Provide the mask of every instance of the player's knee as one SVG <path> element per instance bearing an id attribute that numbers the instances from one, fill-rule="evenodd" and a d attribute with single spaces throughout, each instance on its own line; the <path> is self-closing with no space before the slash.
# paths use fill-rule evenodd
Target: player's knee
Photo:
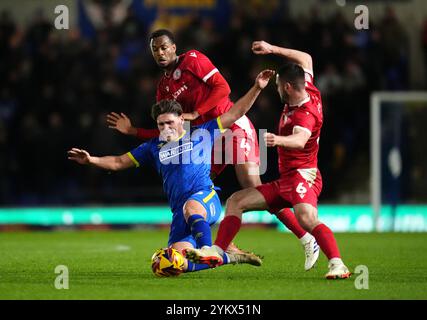
<path id="1" fill-rule="evenodd" d="M 235 213 L 236 212 L 243 212 L 245 209 L 245 199 L 243 193 L 239 191 L 240 192 L 236 192 L 229 197 L 226 202 L 227 212 Z"/>
<path id="2" fill-rule="evenodd" d="M 205 219 L 206 217 L 206 210 L 199 202 L 192 200 L 190 200 L 186 202 L 183 208 L 183 212 L 185 220 L 188 221 L 189 217 L 192 215 L 197 214 L 203 216 Z"/>
<path id="3" fill-rule="evenodd" d="M 309 232 L 317 225 L 319 224 L 317 217 L 317 216 L 312 208 L 306 206 L 298 208 L 295 208 L 295 212 L 297 219 L 299 223 L 303 229 Z"/>

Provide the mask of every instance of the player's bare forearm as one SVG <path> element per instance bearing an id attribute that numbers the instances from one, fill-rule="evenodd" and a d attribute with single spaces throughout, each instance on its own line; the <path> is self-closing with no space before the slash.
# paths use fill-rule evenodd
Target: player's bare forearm
<path id="1" fill-rule="evenodd" d="M 258 96 L 262 90 L 257 84 L 254 84 L 248 92 L 236 102 L 230 110 L 222 115 L 221 115 L 220 119 L 223 127 L 228 128 L 237 120 L 247 113 L 250 109 L 256 100 Z"/>
<path id="2" fill-rule="evenodd" d="M 272 53 L 289 59 L 301 65 L 304 69 L 313 70 L 313 66 L 312 59 L 311 55 L 305 52 L 297 50 L 287 48 L 283 48 L 278 46 L 272 46 L 273 51 Z"/>
<path id="3" fill-rule="evenodd" d="M 109 170 L 113 170 L 115 171 L 125 169 L 130 167 L 134 164 L 127 154 L 119 156 L 109 156 L 99 157 L 91 156 L 89 152 L 83 149 L 76 148 L 72 148 L 72 149 L 68 151 L 68 159 L 76 162 L 82 165 L 92 165 L 104 169 Z"/>
<path id="4" fill-rule="evenodd" d="M 296 149 L 300 150 L 304 148 L 311 134 L 306 131 L 302 129 L 297 128 L 295 133 L 291 135 L 286 136 L 282 136 L 276 135 L 272 133 L 264 133 L 264 141 L 268 147 L 277 147 L 275 146 L 283 147 L 289 149 Z"/>
<path id="5" fill-rule="evenodd" d="M 89 164 L 97 167 L 100 168 L 113 171 L 117 171 L 129 168 L 133 166 L 133 163 L 131 159 L 125 154 L 124 155 L 118 156 L 91 157 L 89 159 Z"/>
<path id="6" fill-rule="evenodd" d="M 295 149 L 300 150 L 304 149 L 305 145 L 307 141 L 308 140 L 304 134 L 298 133 L 299 134 L 294 134 L 287 136 L 277 136 L 277 146 L 286 147 L 284 148 L 291 149 Z"/>
<path id="7" fill-rule="evenodd" d="M 300 65 L 305 69 L 312 71 L 313 69 L 312 60 L 311 55 L 307 53 L 302 51 L 286 48 L 280 47 L 261 40 L 262 41 L 254 41 L 252 45 L 252 50 L 255 54 L 259 54 L 263 55 L 268 54 L 272 54 L 284 57 L 295 62 Z"/>

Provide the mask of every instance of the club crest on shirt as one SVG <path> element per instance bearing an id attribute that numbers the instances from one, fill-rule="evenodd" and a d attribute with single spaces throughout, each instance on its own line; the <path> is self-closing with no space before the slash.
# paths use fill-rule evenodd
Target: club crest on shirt
<path id="1" fill-rule="evenodd" d="M 288 114 L 284 114 L 283 117 L 283 124 L 285 125 L 293 121 L 286 115 Z"/>
<path id="2" fill-rule="evenodd" d="M 173 74 L 173 78 L 174 80 L 178 80 L 181 76 L 181 72 L 182 73 L 180 69 L 179 68 L 175 70 Z"/>

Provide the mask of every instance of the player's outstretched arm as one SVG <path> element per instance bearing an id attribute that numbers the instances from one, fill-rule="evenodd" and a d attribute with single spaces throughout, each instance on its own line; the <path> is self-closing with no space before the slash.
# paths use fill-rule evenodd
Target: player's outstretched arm
<path id="1" fill-rule="evenodd" d="M 284 136 L 279 136 L 272 133 L 264 133 L 264 140 L 268 148 L 269 147 L 277 147 L 275 146 L 284 147 L 290 149 L 298 149 L 300 150 L 304 148 L 306 144 L 310 137 L 310 133 L 306 130 L 301 128 L 294 128 L 294 131 L 292 135 Z"/>
<path id="2" fill-rule="evenodd" d="M 128 135 L 132 135 L 142 140 L 148 140 L 159 136 L 159 132 L 158 129 L 151 129 L 137 128 L 133 126 L 129 118 L 123 113 L 118 114 L 114 112 L 107 115 L 107 123 L 109 124 L 109 128 L 115 129 L 124 134 Z"/>
<path id="3" fill-rule="evenodd" d="M 252 106 L 255 101 L 260 93 L 267 85 L 270 79 L 276 72 L 272 70 L 265 70 L 258 74 L 258 75 L 253 86 L 251 88 L 244 96 L 239 99 L 229 111 L 220 116 L 221 123 L 224 128 L 229 128 L 234 122 L 247 113 Z"/>
<path id="4" fill-rule="evenodd" d="M 131 122 L 129 118 L 123 113 L 118 114 L 114 112 L 112 112 L 107 115 L 107 123 L 109 124 L 109 128 L 115 129 L 124 134 L 136 136 L 137 134 L 137 128 L 133 127 Z"/>
<path id="5" fill-rule="evenodd" d="M 103 169 L 115 171 L 126 169 L 134 166 L 132 161 L 126 153 L 120 156 L 112 156 L 96 157 L 92 156 L 85 150 L 76 148 L 72 148 L 72 149 L 68 151 L 68 159 L 76 162 L 83 165 L 92 165 Z"/>
<path id="6" fill-rule="evenodd" d="M 293 61 L 298 64 L 303 68 L 313 73 L 313 64 L 311 55 L 305 52 L 297 50 L 286 48 L 281 47 L 269 44 L 270 43 L 260 40 L 262 41 L 254 41 L 252 45 L 252 50 L 255 54 L 264 55 L 268 54 L 272 54 L 284 57 Z"/>

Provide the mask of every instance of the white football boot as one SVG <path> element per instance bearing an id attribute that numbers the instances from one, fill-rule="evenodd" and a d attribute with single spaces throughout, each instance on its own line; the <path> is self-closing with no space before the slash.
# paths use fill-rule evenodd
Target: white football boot
<path id="1" fill-rule="evenodd" d="M 189 248 L 185 249 L 185 255 L 187 259 L 195 263 L 202 264 L 208 264 L 211 269 L 219 265 L 223 264 L 223 260 L 222 255 L 217 248 L 222 250 L 215 245 L 211 247 L 205 246 L 200 249 L 193 248 Z"/>
<path id="2" fill-rule="evenodd" d="M 344 264 L 340 258 L 331 258 L 328 264 L 329 272 L 325 275 L 326 279 L 345 279 L 350 277 L 351 273 L 348 269 Z"/>
<path id="3" fill-rule="evenodd" d="M 300 240 L 303 246 L 305 253 L 305 270 L 308 271 L 314 267 L 318 259 L 319 255 L 320 249 L 315 239 L 311 234 L 307 233 L 300 239 Z"/>

